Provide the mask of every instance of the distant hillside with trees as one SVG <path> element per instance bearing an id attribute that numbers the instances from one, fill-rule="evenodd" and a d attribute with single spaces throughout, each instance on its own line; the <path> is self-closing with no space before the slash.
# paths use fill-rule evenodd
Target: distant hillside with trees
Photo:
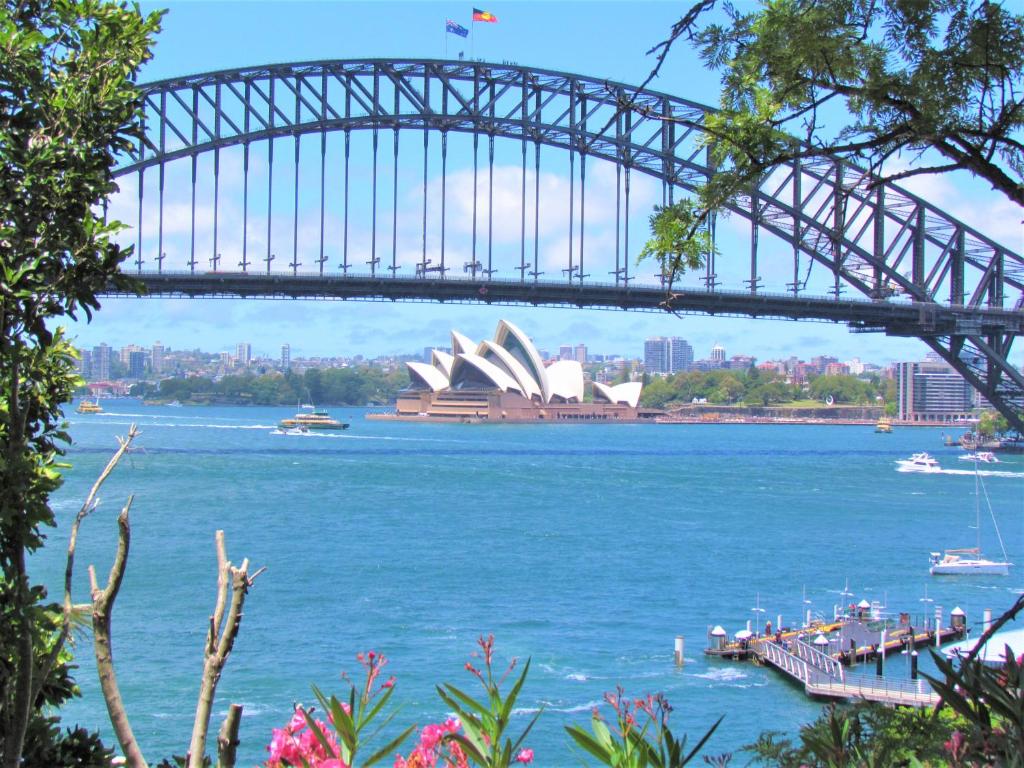
<path id="1" fill-rule="evenodd" d="M 318 405 L 342 405 L 357 406 L 386 404 L 394 401 L 398 391 L 408 386 L 409 380 L 404 368 L 389 372 L 370 366 L 345 368 L 309 369 L 302 374 L 276 372 L 262 375 L 246 374 L 224 376 L 216 380 L 203 377 L 173 378 L 165 379 L 156 384 L 147 382 L 133 386 L 132 394 L 146 399 L 168 402 L 249 404 L 256 405 L 293 405 L 299 402 L 311 402 Z"/>
<path id="2" fill-rule="evenodd" d="M 683 372 L 667 377 L 652 377 L 646 381 L 641 398 L 642 406 L 657 408 L 669 408 L 704 401 L 710 404 L 729 405 L 767 406 L 812 401 L 823 404 L 830 396 L 833 403 L 841 405 L 876 405 L 880 396 L 886 404 L 895 404 L 895 382 L 874 376 L 867 380 L 848 375 L 830 376 L 818 376 L 803 384 L 789 384 L 781 374 L 750 368 L 745 370 L 717 370 L 705 372 Z"/>

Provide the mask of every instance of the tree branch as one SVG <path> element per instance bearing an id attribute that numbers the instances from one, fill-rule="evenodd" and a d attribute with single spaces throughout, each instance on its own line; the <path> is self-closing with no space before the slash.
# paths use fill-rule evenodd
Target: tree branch
<path id="1" fill-rule="evenodd" d="M 190 746 L 186 758 L 187 768 L 202 768 L 205 755 L 210 718 L 217 685 L 239 631 L 244 603 L 248 590 L 256 578 L 264 569 L 260 569 L 250 576 L 248 559 L 244 559 L 240 567 L 234 567 L 227 558 L 223 530 L 217 530 L 215 537 L 218 560 L 218 591 L 214 612 L 210 618 L 204 653 L 204 665 Z M 228 605 L 225 617 L 225 603 Z"/>
<path id="2" fill-rule="evenodd" d="M 135 424 L 131 424 L 126 438 L 117 437 L 120 446 L 96 480 L 76 516 L 71 528 L 66 560 L 62 620 L 59 635 L 51 652 L 43 664 L 34 687 L 33 700 L 37 697 L 45 680 L 59 657 L 60 653 L 70 634 L 74 606 L 72 600 L 72 581 L 78 534 L 82 521 L 96 508 L 96 496 L 100 488 L 119 463 L 121 459 L 128 451 L 132 442 L 139 433 Z"/>
<path id="3" fill-rule="evenodd" d="M 112 727 L 124 753 L 129 768 L 147 768 L 147 764 L 132 731 L 119 689 L 114 664 L 111 639 L 111 618 L 113 607 L 123 579 L 129 552 L 130 538 L 129 511 L 134 498 L 130 495 L 118 519 L 119 537 L 116 555 L 105 588 L 101 590 L 98 585 L 94 566 L 90 566 L 89 571 L 92 599 L 92 618 L 95 654 L 99 679 Z"/>
<path id="4" fill-rule="evenodd" d="M 218 759 L 217 768 L 234 768 L 236 760 L 236 753 L 239 742 L 238 734 L 242 713 L 242 706 L 237 704 L 231 704 L 222 726 L 217 740 L 218 748 Z"/>

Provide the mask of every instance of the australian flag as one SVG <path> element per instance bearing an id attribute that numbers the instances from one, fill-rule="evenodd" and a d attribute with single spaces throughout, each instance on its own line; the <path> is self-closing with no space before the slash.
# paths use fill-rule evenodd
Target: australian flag
<path id="1" fill-rule="evenodd" d="M 464 38 L 468 36 L 469 30 L 452 20 L 448 19 L 446 22 L 446 31 Z"/>

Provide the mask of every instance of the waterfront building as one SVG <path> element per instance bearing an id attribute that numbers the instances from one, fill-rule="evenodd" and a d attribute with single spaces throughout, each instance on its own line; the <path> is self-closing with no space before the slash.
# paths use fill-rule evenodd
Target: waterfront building
<path id="1" fill-rule="evenodd" d="M 712 348 L 710 358 L 713 367 L 723 367 L 725 360 L 725 349 L 721 345 L 716 343 Z"/>
<path id="2" fill-rule="evenodd" d="M 827 366 L 834 363 L 839 363 L 838 358 L 828 355 L 819 355 L 811 358 L 811 364 L 815 369 L 818 374 L 825 374 Z"/>
<path id="3" fill-rule="evenodd" d="M 598 383 L 593 384 L 593 402 L 585 402 L 585 379 L 581 363 L 573 359 L 557 360 L 546 367 L 531 340 L 516 326 L 504 320 L 499 323 L 493 340 L 485 340 L 477 344 L 459 332 L 452 330 L 452 355 L 438 349 L 433 349 L 430 363 L 413 361 L 406 362 L 411 382 L 410 387 L 399 394 L 396 413 L 397 417 L 472 421 L 601 420 L 632 420 L 637 419 L 641 382 L 631 382 L 613 387 Z"/>
<path id="4" fill-rule="evenodd" d="M 693 348 L 686 340 L 679 337 L 652 337 L 645 340 L 644 351 L 644 369 L 646 373 L 666 375 L 689 370 L 693 367 Z"/>
<path id="5" fill-rule="evenodd" d="M 240 342 L 236 348 L 236 362 L 239 367 L 249 367 L 252 360 L 252 348 L 251 343 L 245 342 Z"/>
<path id="6" fill-rule="evenodd" d="M 139 349 L 130 352 L 127 365 L 128 371 L 128 377 L 132 379 L 143 379 L 145 376 L 145 363 L 146 355 L 143 350 Z"/>
<path id="7" fill-rule="evenodd" d="M 755 366 L 756 358 L 748 355 L 733 355 L 723 367 L 733 370 L 745 371 Z"/>
<path id="8" fill-rule="evenodd" d="M 75 365 L 76 371 L 80 377 L 86 380 L 91 379 L 92 363 L 92 354 L 90 350 L 81 350 L 79 359 L 76 361 Z"/>
<path id="9" fill-rule="evenodd" d="M 92 357 L 91 378 L 95 380 L 109 380 L 111 377 L 111 349 L 106 343 L 102 343 L 98 346 L 93 348 L 92 353 Z"/>
<path id="10" fill-rule="evenodd" d="M 158 374 L 162 373 L 164 368 L 164 359 L 167 351 L 160 341 L 156 341 L 151 348 L 151 365 L 153 373 Z"/>
<path id="11" fill-rule="evenodd" d="M 121 348 L 119 352 L 120 363 L 126 368 L 130 368 L 130 364 L 131 354 L 135 352 L 142 352 L 142 347 L 133 344 L 129 344 Z"/>
<path id="12" fill-rule="evenodd" d="M 667 350 L 667 338 L 663 337 L 652 337 L 646 339 L 644 343 L 644 371 L 649 374 L 668 374 L 669 362 Z"/>
<path id="13" fill-rule="evenodd" d="M 976 405 L 974 390 L 954 369 L 943 361 L 933 359 L 919 362 L 902 362 L 896 364 L 897 396 L 897 413 L 900 420 L 920 422 L 935 422 L 939 423 L 964 420 L 970 418 Z"/>
<path id="14" fill-rule="evenodd" d="M 830 362 L 825 365 L 823 373 L 826 376 L 831 376 L 850 375 L 850 369 L 848 365 L 838 362 Z"/>

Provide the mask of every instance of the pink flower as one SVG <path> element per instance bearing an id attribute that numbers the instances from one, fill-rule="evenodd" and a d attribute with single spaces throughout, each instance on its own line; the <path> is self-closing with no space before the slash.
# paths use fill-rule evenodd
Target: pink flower
<path id="1" fill-rule="evenodd" d="M 529 748 L 523 748 L 516 757 L 515 761 L 526 765 L 532 762 L 534 758 L 534 751 Z"/>
<path id="2" fill-rule="evenodd" d="M 297 707 L 287 727 L 288 732 L 292 734 L 298 733 L 307 726 L 307 724 L 301 707 Z"/>

